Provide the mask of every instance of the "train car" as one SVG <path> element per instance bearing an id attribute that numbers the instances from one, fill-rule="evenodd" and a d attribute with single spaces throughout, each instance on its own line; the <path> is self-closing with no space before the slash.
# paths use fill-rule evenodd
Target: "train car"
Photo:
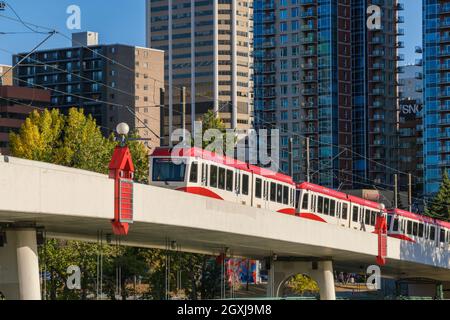
<path id="1" fill-rule="evenodd" d="M 157 148 L 150 157 L 150 184 L 157 186 L 221 200 L 233 202 L 248 206 L 265 209 L 291 215 L 295 215 L 295 184 L 291 177 L 256 166 L 250 165 L 244 162 L 195 147 L 188 148 Z"/>
<path id="2" fill-rule="evenodd" d="M 388 210 L 388 236 L 410 242 L 432 245 L 437 246 L 435 247 L 449 248 L 450 240 L 450 223 L 442 221 L 425 216 L 399 209 Z"/>
<path id="3" fill-rule="evenodd" d="M 376 217 L 380 214 L 387 216 L 387 212 L 381 204 L 350 195 L 311 183 L 307 182 L 297 185 L 297 201 L 296 205 L 297 215 L 304 218 L 358 230 L 369 232 L 375 232 Z"/>

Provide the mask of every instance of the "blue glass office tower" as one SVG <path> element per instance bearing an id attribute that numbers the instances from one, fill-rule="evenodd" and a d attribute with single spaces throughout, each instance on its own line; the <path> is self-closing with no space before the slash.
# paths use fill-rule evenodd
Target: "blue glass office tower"
<path id="1" fill-rule="evenodd" d="M 423 0 L 423 42 L 424 82 L 424 107 L 423 111 L 424 133 L 424 189 L 426 195 L 432 195 L 438 191 L 444 170 L 449 171 L 450 167 L 450 1 L 438 0 Z"/>
<path id="2" fill-rule="evenodd" d="M 256 0 L 254 4 L 255 22 L 255 123 L 257 127 L 279 128 L 281 132 L 281 170 L 287 172 L 288 165 L 288 139 L 293 137 L 294 178 L 298 181 L 305 180 L 305 137 L 310 137 L 311 181 L 325 186 L 350 188 L 354 186 L 364 186 L 389 182 L 389 172 L 386 167 L 396 167 L 395 147 L 397 99 L 396 73 L 397 69 L 397 10 L 397 0 L 366 0 Z M 371 4 L 378 4 L 382 10 L 382 25 L 380 30 L 367 30 L 367 7 Z"/>

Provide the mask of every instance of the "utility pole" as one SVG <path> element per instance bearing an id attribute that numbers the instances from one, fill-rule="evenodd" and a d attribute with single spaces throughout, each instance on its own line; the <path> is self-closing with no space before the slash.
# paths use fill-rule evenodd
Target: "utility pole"
<path id="1" fill-rule="evenodd" d="M 306 137 L 306 172 L 307 182 L 311 182 L 310 171 L 310 138 L 308 137 Z"/>
<path id="2" fill-rule="evenodd" d="M 408 175 L 408 206 L 409 212 L 412 212 L 412 175 L 410 172 Z"/>
<path id="3" fill-rule="evenodd" d="M 396 173 L 394 176 L 394 207 L 397 208 L 398 208 L 398 176 Z"/>
<path id="4" fill-rule="evenodd" d="M 161 145 L 165 145 L 163 140 L 165 135 L 164 129 L 165 109 L 165 88 L 163 87 L 161 88 L 160 89 L 160 103 L 159 101 L 160 107 L 160 141 Z M 169 146 L 171 145 L 170 140 L 170 135 L 169 138 Z"/>
<path id="5" fill-rule="evenodd" d="M 293 139 L 291 136 L 288 141 L 289 155 L 288 153 L 289 165 L 289 176 L 293 177 L 294 171 L 293 165 L 294 167 L 293 160 Z"/>
<path id="6" fill-rule="evenodd" d="M 186 88 L 184 85 L 181 89 L 181 104 L 182 108 L 181 117 L 181 123 L 183 131 L 183 141 L 185 140 L 186 136 L 185 132 L 186 128 Z"/>

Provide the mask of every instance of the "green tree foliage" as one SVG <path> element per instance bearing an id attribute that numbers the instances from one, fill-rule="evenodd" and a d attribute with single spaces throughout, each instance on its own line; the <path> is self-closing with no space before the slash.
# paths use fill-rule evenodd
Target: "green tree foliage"
<path id="1" fill-rule="evenodd" d="M 103 136 L 100 129 L 91 115 L 86 116 L 81 109 L 71 108 L 67 115 L 63 115 L 56 109 L 39 112 L 34 110 L 22 126 L 18 134 L 12 133 L 10 139 L 12 156 L 26 159 L 46 162 L 107 174 L 110 160 L 114 149 L 117 144 L 113 135 L 107 138 Z M 143 144 L 137 141 L 129 141 L 129 146 L 135 166 L 135 179 L 139 182 L 148 182 L 148 156 L 146 148 Z M 132 134 L 131 138 L 138 138 L 137 134 Z"/>
<path id="2" fill-rule="evenodd" d="M 229 141 L 227 141 L 226 136 L 226 129 L 225 125 L 221 119 L 217 116 L 214 111 L 210 110 L 202 116 L 202 137 L 205 137 L 205 132 L 214 129 L 220 131 L 222 135 L 223 143 L 223 152 L 229 148 L 232 150 L 236 141 L 235 137 Z M 202 144 L 203 150 L 209 145 L 214 143 L 215 137 L 210 139 L 203 139 Z"/>
<path id="3" fill-rule="evenodd" d="M 314 280 L 307 276 L 302 274 L 299 274 L 295 276 L 289 281 L 288 285 L 294 293 L 301 295 L 310 294 L 315 294 L 319 292 L 319 288 L 317 284 Z"/>
<path id="4" fill-rule="evenodd" d="M 429 216 L 448 221 L 450 221 L 450 179 L 447 172 L 446 170 L 443 175 L 443 179 L 439 191 L 433 199 L 430 206 L 427 208 L 426 213 Z"/>

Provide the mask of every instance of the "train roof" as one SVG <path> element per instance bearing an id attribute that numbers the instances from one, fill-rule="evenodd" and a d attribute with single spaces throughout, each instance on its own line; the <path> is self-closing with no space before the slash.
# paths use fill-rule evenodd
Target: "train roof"
<path id="1" fill-rule="evenodd" d="M 296 186 L 292 178 L 292 177 L 263 168 L 243 162 L 233 158 L 222 155 L 196 147 L 180 148 L 174 151 L 174 148 L 165 147 L 161 147 L 156 149 L 151 156 L 164 157 L 171 157 L 173 151 L 180 157 L 192 157 L 199 158 L 215 162 L 220 164 L 247 172 L 254 173 L 270 179 Z"/>
<path id="2" fill-rule="evenodd" d="M 351 202 L 368 207 L 375 209 L 381 210 L 382 208 L 381 204 L 373 201 L 368 200 L 354 196 L 341 192 L 328 188 L 314 184 L 306 182 L 299 184 L 297 186 L 298 189 L 303 189 L 312 191 L 320 193 L 329 196 L 343 200 L 351 201 Z"/>
<path id="3" fill-rule="evenodd" d="M 434 224 L 450 229 L 450 222 L 448 222 L 437 219 L 422 215 L 410 212 L 405 210 L 399 209 L 392 209 L 387 211 L 389 212 L 387 213 L 393 214 L 422 222 Z"/>

